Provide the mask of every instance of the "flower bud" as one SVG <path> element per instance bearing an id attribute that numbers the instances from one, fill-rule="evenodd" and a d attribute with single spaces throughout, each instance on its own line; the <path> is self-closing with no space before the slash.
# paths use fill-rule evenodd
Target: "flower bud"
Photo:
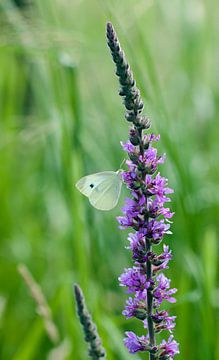
<path id="1" fill-rule="evenodd" d="M 134 154 L 135 153 L 130 153 L 129 156 L 130 160 L 135 164 L 139 163 L 138 162 L 138 155 Z"/>
<path id="2" fill-rule="evenodd" d="M 140 320 L 145 320 L 147 317 L 147 313 L 146 309 L 137 308 L 139 309 L 135 309 L 134 313 L 135 317 L 139 319 Z"/>
<path id="3" fill-rule="evenodd" d="M 136 116 L 134 112 L 132 111 L 130 111 L 126 113 L 125 116 L 126 120 L 130 122 L 133 122 L 136 118 Z"/>
<path id="4" fill-rule="evenodd" d="M 139 121 L 139 125 L 140 125 L 142 129 L 149 129 L 150 127 L 150 122 L 149 118 L 148 118 L 145 116 L 141 116 L 141 117 Z"/>
<path id="5" fill-rule="evenodd" d="M 135 146 L 139 145 L 139 136 L 136 130 L 134 129 L 130 129 L 129 136 L 130 136 L 129 138 L 131 143 Z"/>

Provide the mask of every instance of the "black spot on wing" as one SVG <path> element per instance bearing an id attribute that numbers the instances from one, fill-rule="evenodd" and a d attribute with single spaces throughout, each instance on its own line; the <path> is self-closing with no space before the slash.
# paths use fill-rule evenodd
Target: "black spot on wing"
<path id="1" fill-rule="evenodd" d="M 94 184 L 90 184 L 90 188 L 94 188 Z"/>

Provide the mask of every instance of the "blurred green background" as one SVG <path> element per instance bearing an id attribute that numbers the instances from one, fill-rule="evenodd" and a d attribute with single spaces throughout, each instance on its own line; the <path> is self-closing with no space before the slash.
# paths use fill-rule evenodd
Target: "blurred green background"
<path id="1" fill-rule="evenodd" d="M 167 162 L 161 169 L 162 174 L 169 177 L 170 186 L 174 188 L 172 208 L 175 213 L 172 236 L 165 240 L 173 249 L 174 257 L 166 276 L 172 277 L 172 285 L 178 288 L 177 303 L 171 306 L 171 313 L 179 316 L 175 335 L 180 344 L 181 352 L 177 360 L 219 360 L 219 285 L 218 262 L 219 172 L 218 160 L 219 146 L 219 92 L 218 51 L 219 11 L 216 0 L 119 0 L 52 0 L 18 1 L 0 0 L 0 197 L 1 201 L 0 218 L 0 287 L 0 360 L 41 360 L 87 359 L 86 347 L 76 315 L 72 292 L 72 283 L 79 282 L 85 293 L 88 305 L 97 324 L 110 360 L 147 359 L 147 354 L 130 356 L 122 345 L 124 330 L 135 330 L 140 335 L 144 331 L 137 321 L 126 320 L 121 314 L 126 297 L 116 281 L 123 268 L 131 265 L 131 255 L 123 248 L 127 245 L 126 232 L 119 231 L 115 216 L 120 214 L 119 207 L 110 212 L 100 212 L 91 207 L 86 199 L 73 186 L 82 175 L 107 170 L 117 170 L 123 158 L 119 142 L 127 140 L 128 124 L 124 119 L 124 110 L 117 92 L 118 84 L 105 38 L 105 22 L 110 19 L 116 28 L 146 105 L 145 110 L 152 120 L 152 131 L 161 134 L 160 152 L 167 152 Z M 19 263 L 25 263 L 40 286 L 52 310 L 53 318 L 60 335 L 59 342 L 52 341 L 45 330 L 42 317 L 35 313 L 36 305 L 17 269 Z M 126 195 L 124 188 L 120 207 Z"/>

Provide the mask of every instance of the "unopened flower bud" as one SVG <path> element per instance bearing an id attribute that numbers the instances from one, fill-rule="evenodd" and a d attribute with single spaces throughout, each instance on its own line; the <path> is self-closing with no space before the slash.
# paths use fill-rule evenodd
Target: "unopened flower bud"
<path id="1" fill-rule="evenodd" d="M 139 145 L 139 136 L 136 130 L 134 129 L 130 129 L 129 135 L 131 136 L 129 138 L 131 143 L 135 146 Z"/>
<path id="2" fill-rule="evenodd" d="M 130 122 L 131 122 L 135 121 L 136 117 L 135 113 L 132 111 L 130 111 L 126 113 L 125 116 L 126 120 Z"/>
<path id="3" fill-rule="evenodd" d="M 150 122 L 149 118 L 148 118 L 145 116 L 141 116 L 141 117 L 139 121 L 139 125 L 140 125 L 142 129 L 149 129 L 150 127 Z"/>
<path id="4" fill-rule="evenodd" d="M 150 351 L 150 353 L 154 354 L 158 351 L 158 347 L 157 346 L 153 346 Z"/>
<path id="5" fill-rule="evenodd" d="M 134 154 L 135 153 L 130 153 L 129 156 L 130 160 L 135 164 L 139 163 L 138 162 L 138 155 Z"/>
<path id="6" fill-rule="evenodd" d="M 147 312 L 146 309 L 145 309 L 137 308 L 139 309 L 135 309 L 134 313 L 135 317 L 141 320 L 145 320 L 147 316 Z"/>

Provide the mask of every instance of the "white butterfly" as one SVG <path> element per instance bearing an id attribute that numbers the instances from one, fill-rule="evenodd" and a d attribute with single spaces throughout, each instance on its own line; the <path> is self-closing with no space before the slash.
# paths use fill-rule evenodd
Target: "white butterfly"
<path id="1" fill-rule="evenodd" d="M 121 169 L 116 172 L 112 171 L 106 171 L 93 174 L 83 177 L 76 183 L 76 186 L 79 191 L 86 196 L 87 196 L 92 206 L 93 206 L 97 209 L 105 211 L 113 209 L 117 204 L 120 196 L 122 183 L 121 173 L 120 175 Z"/>

